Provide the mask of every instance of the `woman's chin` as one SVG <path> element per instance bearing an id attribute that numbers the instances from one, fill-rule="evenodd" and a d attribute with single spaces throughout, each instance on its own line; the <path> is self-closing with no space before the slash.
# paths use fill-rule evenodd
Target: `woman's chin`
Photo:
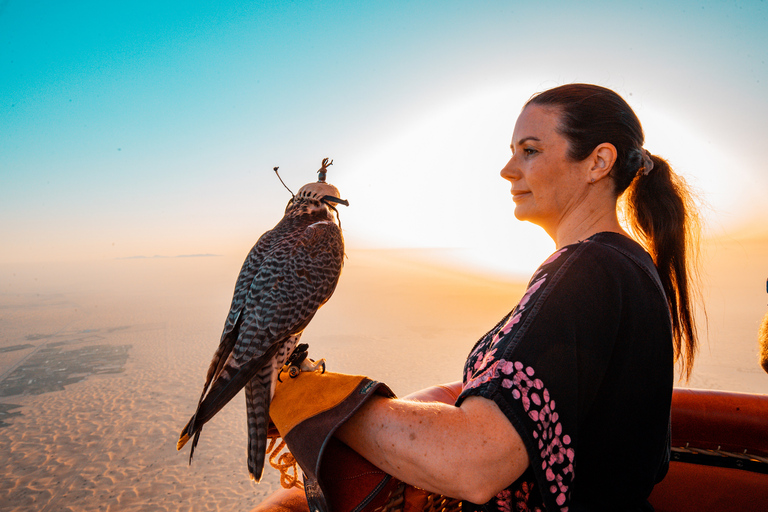
<path id="1" fill-rule="evenodd" d="M 520 205 L 516 205 L 515 209 L 514 210 L 514 215 L 517 220 L 522 221 L 530 220 L 529 217 L 528 213 L 526 210 L 526 208 Z"/>

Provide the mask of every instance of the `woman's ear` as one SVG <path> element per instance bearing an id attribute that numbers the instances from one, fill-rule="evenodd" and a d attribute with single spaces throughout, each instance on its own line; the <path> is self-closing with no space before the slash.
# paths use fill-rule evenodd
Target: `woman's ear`
<path id="1" fill-rule="evenodd" d="M 609 143 L 600 143 L 593 151 L 589 158 L 591 165 L 589 172 L 590 182 L 594 183 L 609 175 L 617 158 L 617 152 L 615 146 Z"/>

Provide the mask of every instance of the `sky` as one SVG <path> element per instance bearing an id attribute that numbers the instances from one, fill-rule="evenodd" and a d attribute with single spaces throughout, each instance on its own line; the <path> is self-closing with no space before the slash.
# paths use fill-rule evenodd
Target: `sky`
<path id="1" fill-rule="evenodd" d="M 665 157 L 698 190 L 709 234 L 719 235 L 743 228 L 764 229 L 768 175 L 764 158 L 768 111 L 768 3 L 764 1 L 528 2 L 506 1 L 271 2 L 123 1 L 66 2 L 0 0 L 0 263 L 104 260 L 122 258 L 208 254 L 245 254 L 261 233 L 278 222 L 289 196 L 271 170 L 276 166 L 293 191 L 313 180 L 324 156 L 335 160 L 327 177 L 351 204 L 340 212 L 348 248 L 449 248 L 454 256 L 475 267 L 523 274 L 531 272 L 555 246 L 540 228 L 514 220 L 509 185 L 497 175 L 509 157 L 509 144 L 516 116 L 531 94 L 565 83 L 590 82 L 614 89 L 630 103 L 645 127 L 647 150 Z"/>

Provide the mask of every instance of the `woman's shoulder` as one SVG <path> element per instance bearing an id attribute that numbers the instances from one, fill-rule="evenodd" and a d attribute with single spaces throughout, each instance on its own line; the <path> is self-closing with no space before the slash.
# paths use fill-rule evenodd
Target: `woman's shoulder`
<path id="1" fill-rule="evenodd" d="M 542 298 L 559 291 L 571 297 L 598 292 L 605 292 L 613 288 L 626 288 L 628 284 L 654 287 L 663 294 L 663 288 L 656 268 L 651 257 L 638 242 L 622 234 L 610 232 L 602 232 L 574 244 L 566 246 L 557 251 L 544 262 L 532 277 L 529 287 L 539 287 L 546 282 L 548 290 L 543 293 Z"/>
<path id="2" fill-rule="evenodd" d="M 585 243 L 588 247 L 595 248 L 610 248 L 628 255 L 637 257 L 644 256 L 650 258 L 650 256 L 640 243 L 628 236 L 621 233 L 605 231 L 597 233 L 580 243 Z"/>
<path id="3" fill-rule="evenodd" d="M 620 233 L 608 232 L 600 232 L 583 242 L 586 253 L 597 259 L 607 271 L 630 271 L 634 273 L 640 271 L 660 287 L 661 283 L 657 269 L 650 254 L 636 241 Z"/>
<path id="4" fill-rule="evenodd" d="M 639 268 L 658 276 L 653 260 L 646 250 L 636 241 L 622 234 L 613 232 L 600 232 L 584 240 L 572 245 L 564 247 L 561 251 L 570 257 L 562 259 L 568 261 L 568 266 L 598 265 L 606 271 L 610 272 L 628 268 L 638 269 Z"/>

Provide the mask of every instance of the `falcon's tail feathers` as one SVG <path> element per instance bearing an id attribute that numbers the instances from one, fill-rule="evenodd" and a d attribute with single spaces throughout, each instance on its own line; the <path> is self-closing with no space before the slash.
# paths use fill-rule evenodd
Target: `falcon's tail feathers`
<path id="1" fill-rule="evenodd" d="M 192 460 L 194 452 L 199 440 L 202 429 L 202 426 L 195 434 L 193 440 L 190 451 L 189 460 L 189 465 L 191 465 Z"/>
<path id="2" fill-rule="evenodd" d="M 246 398 L 248 437 L 248 450 L 247 461 L 249 473 L 252 479 L 257 483 L 261 480 L 265 463 L 269 414 L 270 375 L 266 375 L 266 382 L 261 374 L 247 383 L 245 387 L 246 393 Z"/>
<path id="3" fill-rule="evenodd" d="M 189 441 L 190 437 L 188 433 L 189 425 L 191 424 L 191 420 L 182 430 L 180 434 L 179 440 L 177 442 L 177 450 L 181 450 L 186 444 Z"/>

